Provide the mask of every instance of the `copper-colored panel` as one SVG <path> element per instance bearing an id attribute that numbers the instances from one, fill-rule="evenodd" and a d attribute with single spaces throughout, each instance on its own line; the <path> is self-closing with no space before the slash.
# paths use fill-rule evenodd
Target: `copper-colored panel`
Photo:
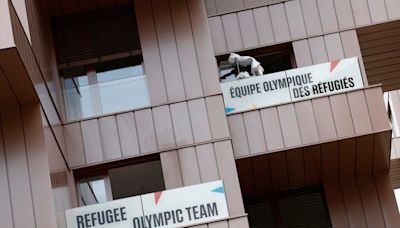
<path id="1" fill-rule="evenodd" d="M 228 51 L 233 51 L 238 50 L 243 48 L 243 43 L 238 18 L 236 13 L 230 13 L 232 14 L 227 14 L 222 16 L 222 21 L 224 28 L 225 36 L 227 43 Z"/>
<path id="2" fill-rule="evenodd" d="M 197 142 L 201 142 L 211 140 L 211 135 L 209 119 L 208 119 L 206 106 L 205 101 L 202 97 L 201 99 L 192 100 L 188 101 L 188 105 L 191 123 L 191 124 L 193 131 L 194 141 Z"/>
<path id="3" fill-rule="evenodd" d="M 221 141 L 223 142 L 218 142 L 214 144 L 215 153 L 219 172 L 220 177 L 224 182 L 230 216 L 241 215 L 244 213 L 244 208 L 242 199 L 242 195 L 240 190 L 240 186 L 236 169 L 236 167 L 233 155 L 232 146 L 230 141 Z"/>
<path id="4" fill-rule="evenodd" d="M 366 136 L 358 137 L 356 140 L 356 174 L 359 175 L 370 175 L 372 172 L 373 156 L 374 150 L 373 143 L 373 135 L 368 135 Z"/>
<path id="5" fill-rule="evenodd" d="M 220 93 L 221 90 L 218 75 L 217 67 L 213 50 L 210 32 L 208 25 L 207 20 L 206 12 L 203 0 L 191 0 L 187 1 L 189 12 L 193 33 L 193 38 L 194 38 L 201 78 L 202 80 L 204 94 L 208 95 Z"/>
<path id="6" fill-rule="evenodd" d="M 187 106 L 188 105 L 184 102 L 180 103 L 177 103 L 170 106 L 172 120 L 174 128 L 176 142 L 178 146 L 193 143 L 193 137 L 192 132 L 189 115 Z"/>
<path id="7" fill-rule="evenodd" d="M 87 164 L 94 163 L 103 162 L 104 158 L 101 139 L 100 138 L 100 134 L 99 130 L 98 121 L 97 119 L 92 119 L 94 120 L 90 120 L 81 122 L 83 141 L 85 151 L 85 155 Z"/>
<path id="8" fill-rule="evenodd" d="M 297 66 L 300 67 L 311 65 L 312 65 L 312 59 L 310 51 L 310 48 L 307 40 L 299 40 L 301 41 L 296 41 L 292 43 Z"/>
<path id="9" fill-rule="evenodd" d="M 286 105 L 278 106 L 278 112 L 280 123 L 282 130 L 284 142 L 286 147 L 298 146 L 302 143 L 297 119 L 295 110 L 293 104 L 290 104 Z"/>
<path id="10" fill-rule="evenodd" d="M 158 45 L 153 45 L 158 42 L 156 32 L 154 25 L 153 16 L 150 0 L 135 0 L 135 7 L 141 46 L 143 58 L 146 69 L 147 80 L 149 87 L 150 100 L 152 105 L 158 105 L 167 102 L 168 98 L 167 99 L 165 84 L 162 67 L 160 54 L 159 52 Z"/>
<path id="11" fill-rule="evenodd" d="M 289 27 L 287 19 L 287 16 L 283 4 L 278 4 L 274 5 L 271 5 L 269 8 L 271 19 L 273 29 L 276 42 L 280 42 L 287 41 L 291 39 L 290 34 Z"/>
<path id="12" fill-rule="evenodd" d="M 284 145 L 282 131 L 280 124 L 277 108 L 276 107 L 273 107 L 269 108 L 263 109 L 260 111 L 262 122 L 263 128 L 265 136 L 265 139 L 267 143 L 267 147 L 269 151 L 284 148 Z"/>
<path id="13" fill-rule="evenodd" d="M 382 172 L 374 175 L 376 189 L 378 194 L 379 199 L 381 208 L 383 214 L 386 227 L 397 227 L 400 222 L 399 212 L 394 194 L 393 187 L 391 183 L 390 178 L 387 172 Z"/>
<path id="14" fill-rule="evenodd" d="M 229 221 L 229 228 L 245 228 L 249 227 L 249 225 L 247 217 L 241 217 L 237 218 L 231 219 Z"/>
<path id="15" fill-rule="evenodd" d="M 319 10 L 320 15 L 324 15 L 322 16 L 321 17 L 321 22 L 323 30 L 324 33 L 328 33 L 337 31 L 339 29 L 338 27 L 338 23 L 335 11 L 333 0 L 317 0 L 317 2 Z"/>
<path id="16" fill-rule="evenodd" d="M 202 183 L 218 180 L 219 180 L 218 168 L 214 151 L 213 144 L 205 144 L 196 147 L 196 151 L 198 162 L 200 173 Z"/>
<path id="17" fill-rule="evenodd" d="M 297 149 L 291 150 L 286 152 L 288 173 L 289 184 L 289 188 L 294 189 L 292 188 L 296 188 L 303 187 L 304 186 L 306 182 L 305 173 L 305 165 L 303 149 L 299 148 L 301 149 Z"/>
<path id="18" fill-rule="evenodd" d="M 386 130 L 390 129 L 390 124 L 386 110 L 383 100 L 383 98 L 382 91 L 380 87 L 376 87 L 364 91 L 368 107 L 369 113 L 371 118 L 372 126 L 374 131 Z"/>
<path id="19" fill-rule="evenodd" d="M 166 152 L 160 153 L 160 158 L 162 166 L 164 181 L 166 189 L 171 189 L 181 187 L 183 186 L 182 174 L 181 173 L 179 160 L 177 151 L 168 151 L 170 152 Z"/>
<path id="20" fill-rule="evenodd" d="M 357 91 L 349 93 L 347 95 L 353 122 L 355 129 L 356 134 L 362 134 L 372 132 L 372 127 L 371 120 L 369 114 L 365 96 L 363 91 Z"/>
<path id="21" fill-rule="evenodd" d="M 274 43 L 275 41 L 272 25 L 268 7 L 261 7 L 263 8 L 259 8 L 253 9 L 254 18 L 258 36 L 258 38 L 260 45 L 264 45 Z"/>
<path id="22" fill-rule="evenodd" d="M 177 49 L 174 32 L 171 16 L 169 9 L 168 2 L 163 0 L 152 0 L 153 9 L 156 32 L 158 40 L 158 44 L 160 51 L 161 61 L 164 73 L 166 87 L 169 101 L 179 101 L 185 99 L 185 92 L 184 88 L 183 83 L 182 73 L 180 69 L 180 64 Z"/>
<path id="23" fill-rule="evenodd" d="M 236 166 L 239 177 L 241 190 L 243 195 L 243 197 L 250 197 L 255 195 L 255 181 L 253 175 L 252 163 L 252 159 L 246 158 L 244 159 L 240 159 L 236 161 Z"/>
<path id="24" fill-rule="evenodd" d="M 186 1 L 178 0 L 171 0 L 170 3 L 171 12 L 177 45 L 178 52 L 180 64 L 182 71 L 183 78 L 186 96 L 189 99 L 202 96 L 203 94 L 202 85 L 198 66 L 195 46 L 192 37 L 193 35 Z"/>
<path id="25" fill-rule="evenodd" d="M 340 36 L 338 33 L 334 33 L 334 34 L 325 35 L 324 38 L 327 50 L 328 57 L 330 61 L 339 60 L 345 58 Z"/>
<path id="26" fill-rule="evenodd" d="M 321 146 L 322 160 L 322 169 L 323 179 L 325 180 L 330 178 L 335 177 L 339 174 L 338 153 L 339 153 L 338 142 L 331 142 L 333 143 L 322 144 Z"/>
<path id="27" fill-rule="evenodd" d="M 86 164 L 85 154 L 83 145 L 83 141 L 81 129 L 80 124 L 78 121 L 77 123 L 73 123 L 65 125 L 64 126 L 64 134 L 65 138 L 66 146 L 67 157 L 68 163 L 71 167 L 78 166 Z"/>
<path id="28" fill-rule="evenodd" d="M 212 17 L 208 19 L 209 26 L 213 45 L 215 55 L 216 54 L 223 53 L 227 52 L 227 46 L 224 32 L 220 32 L 224 30 L 223 29 L 222 20 L 220 16 L 215 16 L 217 17 Z"/>
<path id="29" fill-rule="evenodd" d="M 250 152 L 247 137 L 244 124 L 243 115 L 241 114 L 234 114 L 236 115 L 231 115 L 227 117 L 228 122 L 231 136 L 232 137 L 232 141 L 234 152 L 235 157 L 245 156 L 250 154 Z"/>
<path id="30" fill-rule="evenodd" d="M 140 150 L 142 154 L 145 153 L 153 152 L 157 150 L 157 142 L 155 132 L 154 123 L 151 111 L 150 109 L 146 109 L 144 110 L 140 110 L 136 112 L 135 113 L 135 118 L 138 135 Z"/>
<path id="31" fill-rule="evenodd" d="M 358 26 L 370 24 L 371 22 L 370 12 L 369 11 L 368 0 L 351 0 L 352 8 L 354 14 L 353 15 L 355 20 L 355 24 Z"/>
<path id="32" fill-rule="evenodd" d="M 367 223 L 368 227 L 385 227 L 383 216 L 379 200 L 375 186 L 374 180 L 372 176 L 362 176 L 357 178 L 358 189 L 364 210 L 365 216 Z"/>
<path id="33" fill-rule="evenodd" d="M 353 28 L 355 25 L 355 23 L 352 8 L 351 0 L 334 0 L 334 3 L 336 11 L 337 18 L 339 26 L 339 28 L 345 30 L 343 29 Z"/>
<path id="34" fill-rule="evenodd" d="M 318 6 L 316 1 L 305 0 L 301 0 L 302 11 L 307 32 L 308 35 L 311 36 L 322 34 L 322 26 L 320 16 L 318 10 Z"/>
<path id="35" fill-rule="evenodd" d="M 104 159 L 107 160 L 115 159 L 120 158 L 122 157 L 121 148 L 119 140 L 118 128 L 117 127 L 116 117 L 114 116 L 107 116 L 109 117 L 104 117 L 99 119 L 99 131 L 100 129 L 101 142 L 103 147 Z"/>
<path id="36" fill-rule="evenodd" d="M 0 217 L 0 221 L 2 225 L 5 228 L 13 228 L 13 221 L 10 197 L 9 183 L 7 171 L 5 153 L 4 149 L 4 145 L 2 131 L 0 131 L 0 178 L 2 182 L 0 186 L 0 201 L 3 202 L 0 206 L 0 213 L 2 216 Z M 2 128 L 1 124 L 1 120 L 0 123 L 0 128 Z"/>
<path id="37" fill-rule="evenodd" d="M 285 152 L 281 152 L 279 153 L 273 153 L 269 155 L 270 163 L 271 177 L 272 187 L 273 191 L 283 191 L 288 189 L 289 188 L 288 177 L 288 171 L 287 166 L 286 153 Z"/>
<path id="38" fill-rule="evenodd" d="M 328 180 L 324 180 L 324 187 L 326 199 L 332 226 L 335 227 L 345 228 L 350 226 L 344 203 L 340 185 L 339 180 L 335 178 L 333 178 Z"/>
<path id="39" fill-rule="evenodd" d="M 207 108 L 208 118 L 213 139 L 223 138 L 228 137 L 230 137 L 229 130 L 224 109 L 223 99 L 221 95 L 217 96 L 206 97 L 206 106 Z"/>
<path id="40" fill-rule="evenodd" d="M 368 0 L 369 7 L 372 20 L 373 23 L 383 22 L 383 21 L 387 20 L 387 14 L 386 10 L 385 1 L 383 0 Z"/>
<path id="41" fill-rule="evenodd" d="M 240 29 L 241 35 L 243 42 L 243 47 L 246 48 L 254 47 L 259 45 L 258 38 L 258 36 L 255 24 L 253 12 L 252 10 L 247 10 L 245 11 L 241 11 L 237 13 Z"/>
<path id="42" fill-rule="evenodd" d="M 346 137 L 353 136 L 355 133 L 353 122 L 346 94 L 338 94 L 340 95 L 335 95 L 330 97 L 330 101 L 331 105 L 336 128 L 337 129 L 338 137 Z"/>
<path id="43" fill-rule="evenodd" d="M 171 148 L 175 146 L 176 146 L 174 137 L 174 133 L 172 123 L 170 111 L 168 104 L 164 106 L 160 106 L 152 109 L 153 116 L 155 129 L 158 145 L 158 149 L 164 149 Z"/>
<path id="44" fill-rule="evenodd" d="M 321 153 L 321 146 L 319 145 L 315 145 L 317 146 L 313 146 L 304 148 L 304 159 L 305 177 L 305 181 L 306 185 L 315 185 L 321 183 L 322 177 L 322 167 L 321 160 L 322 162 Z"/>
<path id="45" fill-rule="evenodd" d="M 263 129 L 261 121 L 260 113 L 257 109 L 256 111 L 247 112 L 243 114 L 244 124 L 249 145 L 250 153 L 251 154 L 266 152 L 267 150 Z"/>
<path id="46" fill-rule="evenodd" d="M 351 227 L 367 227 L 366 219 L 364 213 L 363 206 L 360 197 L 357 184 L 354 178 L 344 178 L 340 180 L 345 208 L 350 226 Z"/>
<path id="47" fill-rule="evenodd" d="M 124 157 L 129 156 L 136 155 L 140 154 L 140 152 L 137 131 L 133 113 L 129 111 L 129 113 L 120 114 L 116 116 L 118 127 L 119 137 L 121 146 L 122 156 Z"/>
<path id="48" fill-rule="evenodd" d="M 356 158 L 356 141 L 353 137 L 352 139 L 348 139 L 339 141 L 339 175 L 342 177 L 353 177 L 355 176 Z"/>
<path id="49" fill-rule="evenodd" d="M 374 135 L 374 147 L 373 166 L 373 170 L 376 171 L 384 171 L 389 169 L 390 161 L 390 147 L 391 143 L 390 142 L 391 138 L 391 134 L 390 130 L 385 132 L 379 133 Z"/>
<path id="50" fill-rule="evenodd" d="M 251 158 L 255 185 L 255 193 L 258 195 L 262 195 L 272 191 L 272 186 L 270 174 L 270 168 L 269 155 L 261 155 L 263 156 L 259 156 Z"/>
<path id="51" fill-rule="evenodd" d="M 301 38 L 306 37 L 306 32 L 305 25 L 302 12 L 300 1 L 290 1 L 284 3 L 286 13 L 288 18 L 288 22 L 290 33 L 292 39 L 297 39 Z"/>
<path id="52" fill-rule="evenodd" d="M 313 64 L 318 64 L 326 62 L 328 62 L 328 58 L 327 51 L 325 46 L 325 42 L 323 38 L 324 37 L 314 37 L 316 38 L 311 38 L 308 40 L 310 48 Z"/>
<path id="53" fill-rule="evenodd" d="M 200 173 L 197 160 L 195 148 L 193 147 L 189 147 L 182 149 L 178 150 L 178 154 L 179 158 L 181 172 L 182 176 L 183 184 L 185 186 L 196 184 L 200 184 L 201 180 Z"/>
<path id="54" fill-rule="evenodd" d="M 295 104 L 296 113 L 302 140 L 302 144 L 314 143 L 318 141 L 319 141 L 319 136 L 317 128 L 316 120 L 315 118 L 312 104 L 310 100 L 307 101 L 299 102 Z"/>

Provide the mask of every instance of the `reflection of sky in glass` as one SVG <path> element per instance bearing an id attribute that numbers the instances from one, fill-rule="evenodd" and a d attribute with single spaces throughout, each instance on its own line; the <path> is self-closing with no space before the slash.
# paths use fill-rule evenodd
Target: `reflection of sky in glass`
<path id="1" fill-rule="evenodd" d="M 397 203 L 399 210 L 400 212 L 400 189 L 396 189 L 394 190 Z"/>
<path id="2" fill-rule="evenodd" d="M 102 72 L 97 73 L 97 77 L 98 83 L 100 83 L 115 80 L 141 75 L 143 75 L 143 66 L 141 65 L 135 65 L 137 66 L 132 66 L 108 71 Z"/>
<path id="3" fill-rule="evenodd" d="M 100 180 L 91 181 L 90 184 L 97 199 L 99 203 L 107 202 L 106 190 L 105 185 L 104 179 L 100 179 Z"/>
<path id="4" fill-rule="evenodd" d="M 133 109 L 149 106 L 150 104 L 146 77 L 143 73 L 143 65 L 139 65 L 98 73 L 97 74 L 98 84 L 88 85 L 88 79 L 86 75 L 74 78 L 78 85 L 80 94 L 79 95 L 71 79 L 65 79 L 66 88 L 64 92 L 67 115 L 69 120 L 73 120 L 118 112 Z"/>

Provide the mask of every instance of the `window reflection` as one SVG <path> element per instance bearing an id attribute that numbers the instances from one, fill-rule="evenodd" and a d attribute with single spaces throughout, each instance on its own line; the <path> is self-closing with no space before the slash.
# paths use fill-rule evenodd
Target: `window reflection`
<path id="1" fill-rule="evenodd" d="M 107 195 L 105 181 L 104 179 L 100 179 L 98 180 L 83 182 L 79 184 L 81 200 L 81 204 L 82 206 L 95 204 L 99 203 L 103 203 L 108 201 L 107 199 Z"/>
<path id="2" fill-rule="evenodd" d="M 90 117 L 102 115 L 149 106 L 150 102 L 146 77 L 144 73 L 144 68 L 140 58 L 136 56 L 112 61 L 93 64 L 89 66 L 62 69 L 61 73 L 64 78 L 64 97 L 66 109 L 66 116 L 69 121 Z"/>

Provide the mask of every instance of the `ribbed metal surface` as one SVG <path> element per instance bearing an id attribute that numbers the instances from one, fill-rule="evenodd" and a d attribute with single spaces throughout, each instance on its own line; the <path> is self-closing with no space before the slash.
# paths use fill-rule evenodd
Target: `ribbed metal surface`
<path id="1" fill-rule="evenodd" d="M 384 91 L 388 91 L 398 89 L 400 88 L 400 42 L 399 44 L 400 36 L 400 21 L 391 22 L 367 27 L 356 30 L 357 32 L 368 80 L 370 84 L 376 84 L 383 83 L 382 87 Z"/>
<path id="2" fill-rule="evenodd" d="M 105 9 L 98 10 L 84 13 L 65 16 L 52 19 L 52 26 L 58 63 L 67 63 L 103 56 L 125 52 L 135 50 L 140 50 L 140 44 L 133 4 L 127 4 Z"/>

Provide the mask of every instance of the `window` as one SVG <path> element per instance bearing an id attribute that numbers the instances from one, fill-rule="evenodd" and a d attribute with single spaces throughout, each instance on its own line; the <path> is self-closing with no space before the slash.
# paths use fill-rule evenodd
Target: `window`
<path id="1" fill-rule="evenodd" d="M 133 196 L 165 190 L 165 186 L 164 181 L 161 164 L 159 157 L 150 157 L 148 158 L 139 158 L 145 160 L 126 161 L 126 160 L 113 163 L 109 163 L 101 165 L 98 167 L 90 167 L 75 171 L 75 177 L 78 181 L 77 187 L 79 191 L 80 206 L 90 205 Z"/>
<path id="2" fill-rule="evenodd" d="M 397 204 L 399 210 L 400 212 L 400 188 L 396 189 L 394 189 L 394 192 Z"/>
<path id="3" fill-rule="evenodd" d="M 264 74 L 267 74 L 286 70 L 291 69 L 296 67 L 294 59 L 293 49 L 291 43 L 287 43 L 289 44 L 284 44 L 268 47 L 250 50 L 236 53 L 242 56 L 249 56 L 254 58 L 260 63 L 264 70 Z M 232 64 L 228 62 L 229 55 L 223 55 L 217 57 L 217 61 L 219 66 L 220 80 L 221 82 L 225 82 L 235 80 L 238 70 L 236 64 Z M 249 69 L 240 67 L 240 71 L 249 71 Z"/>
<path id="4" fill-rule="evenodd" d="M 52 26 L 56 55 L 63 91 L 66 119 L 71 121 L 144 107 L 150 105 L 148 90 L 141 52 L 140 41 L 135 16 L 134 5 L 131 3 L 98 10 L 52 18 Z"/>

